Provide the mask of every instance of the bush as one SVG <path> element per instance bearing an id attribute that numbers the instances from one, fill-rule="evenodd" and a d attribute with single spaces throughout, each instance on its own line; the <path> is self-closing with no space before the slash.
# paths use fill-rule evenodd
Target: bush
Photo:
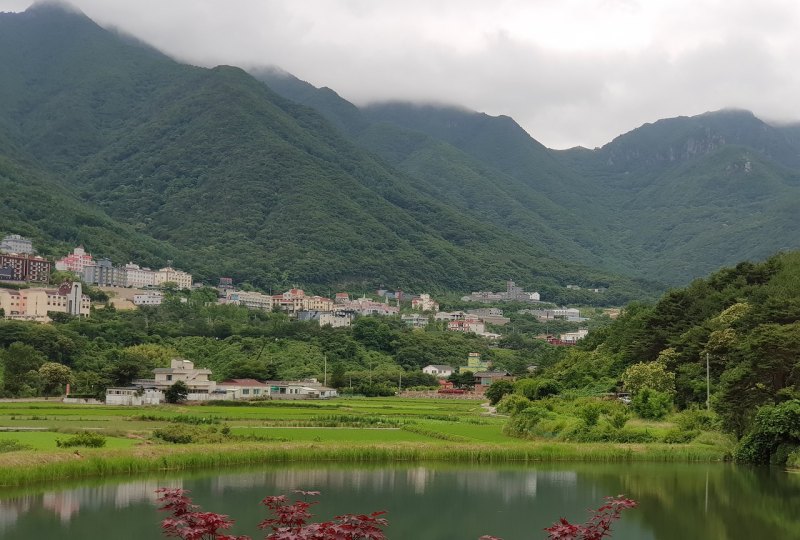
<path id="1" fill-rule="evenodd" d="M 608 417 L 608 421 L 611 426 L 616 429 L 622 429 L 625 425 L 629 419 L 629 415 L 624 411 L 620 410 L 616 411 Z"/>
<path id="2" fill-rule="evenodd" d="M 745 462 L 763 464 L 771 463 L 782 465 L 789 459 L 789 455 L 793 453 L 790 448 L 800 447 L 800 400 L 791 400 L 774 406 L 770 405 L 761 407 L 756 414 L 752 430 L 742 440 L 735 452 L 736 460 Z"/>
<path id="3" fill-rule="evenodd" d="M 556 381 L 552 379 L 544 379 L 539 381 L 535 392 L 536 399 L 541 399 L 550 396 L 558 395 L 561 391 L 561 385 Z"/>
<path id="4" fill-rule="evenodd" d="M 536 400 L 536 391 L 538 387 L 538 382 L 533 379 L 528 378 L 526 379 L 521 379 L 514 383 L 514 392 L 530 400 Z"/>
<path id="5" fill-rule="evenodd" d="M 512 382 L 505 380 L 498 380 L 491 383 L 491 385 L 485 390 L 485 395 L 489 400 L 491 405 L 496 405 L 505 395 L 510 394 L 514 391 L 514 386 Z"/>
<path id="6" fill-rule="evenodd" d="M 66 439 L 56 439 L 56 445 L 61 448 L 80 447 L 100 448 L 105 446 L 106 442 L 106 438 L 101 434 L 89 432 L 80 432 Z"/>
<path id="7" fill-rule="evenodd" d="M 224 442 L 229 439 L 229 429 L 227 434 L 218 431 L 216 427 L 204 427 L 182 424 L 172 424 L 153 431 L 153 436 L 163 441 L 176 444 L 205 443 L 211 443 Z"/>
<path id="8" fill-rule="evenodd" d="M 702 430 L 709 430 L 714 428 L 717 420 L 716 415 L 708 411 L 701 409 L 694 408 L 687 409 L 675 415 L 673 419 L 679 428 L 685 431 Z"/>
<path id="9" fill-rule="evenodd" d="M 796 468 L 800 469 L 800 447 L 799 447 L 787 456 L 786 466 L 790 468 Z"/>
<path id="10" fill-rule="evenodd" d="M 520 394 L 507 394 L 497 403 L 497 411 L 503 414 L 513 415 L 523 410 L 531 405 L 531 401 Z"/>
<path id="11" fill-rule="evenodd" d="M 360 395 L 366 397 L 385 397 L 394 396 L 397 388 L 384 383 L 363 383 L 351 389 L 346 387 L 340 391 L 344 395 Z"/>
<path id="12" fill-rule="evenodd" d="M 579 415 L 583 420 L 586 426 L 591 427 L 596 425 L 599 419 L 601 413 L 601 409 L 599 405 L 595 403 L 590 403 L 583 406 L 578 412 Z"/>
<path id="13" fill-rule="evenodd" d="M 669 431 L 664 435 L 663 440 L 664 443 L 673 444 L 681 444 L 688 443 L 695 439 L 700 433 L 698 430 L 687 430 L 675 429 Z"/>
<path id="14" fill-rule="evenodd" d="M 541 406 L 533 405 L 513 415 L 506 424 L 504 431 L 509 435 L 517 437 L 528 437 L 533 435 L 533 430 L 539 421 L 549 416 L 551 413 Z"/>
<path id="15" fill-rule="evenodd" d="M 31 446 L 22 443 L 15 439 L 0 439 L 0 453 L 12 452 L 16 451 L 27 450 L 31 449 Z"/>
<path id="16" fill-rule="evenodd" d="M 189 389 L 185 382 L 179 380 L 172 384 L 164 393 L 166 403 L 175 404 L 184 402 L 188 398 Z"/>
<path id="17" fill-rule="evenodd" d="M 672 399 L 670 394 L 653 390 L 646 387 L 638 392 L 633 399 L 631 405 L 632 409 L 642 418 L 655 420 L 662 419 L 669 413 L 672 405 Z"/>

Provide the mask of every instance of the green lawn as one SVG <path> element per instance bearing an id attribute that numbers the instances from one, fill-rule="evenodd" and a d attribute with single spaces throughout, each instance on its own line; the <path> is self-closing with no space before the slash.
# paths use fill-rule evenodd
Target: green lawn
<path id="1" fill-rule="evenodd" d="M 21 443 L 29 446 L 36 450 L 57 450 L 56 439 L 66 439 L 72 434 L 49 432 L 0 432 L 0 440 L 16 440 Z M 107 437 L 105 447 L 112 449 L 128 448 L 136 444 L 136 440 L 118 437 Z M 80 450 L 79 448 L 68 448 L 63 451 L 71 451 Z"/>

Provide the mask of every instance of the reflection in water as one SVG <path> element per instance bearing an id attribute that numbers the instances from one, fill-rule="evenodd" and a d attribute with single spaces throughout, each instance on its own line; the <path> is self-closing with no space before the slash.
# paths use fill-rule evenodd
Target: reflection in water
<path id="1" fill-rule="evenodd" d="M 0 501 L 0 530 L 8 529 L 23 515 L 33 510 L 41 509 L 52 512 L 62 524 L 66 524 L 81 511 L 92 510 L 124 509 L 135 503 L 144 502 L 155 505 L 157 498 L 156 489 L 160 487 L 182 487 L 182 480 L 159 480 L 151 479 L 122 483 L 47 492 L 36 495 L 27 495 Z"/>
<path id="2" fill-rule="evenodd" d="M 418 537 L 422 529 L 431 540 L 463 540 L 491 533 L 509 540 L 542 537 L 536 533 L 562 516 L 581 521 L 587 508 L 598 506 L 603 496 L 624 493 L 640 502 L 640 507 L 626 516 L 615 530 L 614 538 L 628 539 L 751 538 L 800 538 L 800 527 L 795 518 L 800 512 L 800 478 L 782 473 L 728 466 L 638 464 L 616 465 L 581 464 L 528 467 L 456 468 L 429 466 L 362 468 L 342 466 L 308 469 L 289 467 L 253 470 L 216 476 L 204 475 L 104 483 L 0 498 L 0 535 L 3 539 L 76 538 L 99 537 L 90 532 L 102 527 L 114 527 L 114 538 L 156 538 L 159 532 L 155 490 L 159 487 L 184 487 L 191 490 L 193 498 L 206 509 L 232 515 L 239 529 L 234 533 L 261 537 L 252 526 L 265 516 L 258 502 L 266 495 L 288 493 L 295 489 L 317 489 L 323 492 L 318 514 L 324 518 L 341 513 L 388 509 L 390 522 L 389 536 L 395 540 Z"/>

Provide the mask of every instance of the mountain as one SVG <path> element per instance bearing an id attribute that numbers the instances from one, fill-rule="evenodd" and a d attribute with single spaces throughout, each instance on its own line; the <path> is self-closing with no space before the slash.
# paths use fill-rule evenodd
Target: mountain
<path id="1" fill-rule="evenodd" d="M 625 216 L 628 226 L 618 232 L 624 240 L 641 247 L 640 267 L 643 274 L 678 283 L 743 259 L 760 260 L 778 251 L 799 248 L 800 224 L 795 216 L 800 214 L 800 140 L 792 137 L 791 127 L 779 128 L 768 125 L 747 111 L 723 110 L 695 116 L 668 119 L 645 125 L 621 136 L 597 150 L 574 149 L 552 153 L 561 161 L 592 181 L 591 197 L 604 206 L 617 209 Z"/>
<path id="2" fill-rule="evenodd" d="M 761 259 L 779 250 L 798 248 L 798 222 L 793 217 L 800 204 L 797 175 L 800 164 L 800 128 L 796 125 L 773 127 L 747 111 L 725 110 L 695 116 L 659 120 L 620 136 L 600 149 L 548 150 L 508 117 L 495 117 L 455 107 L 401 103 L 373 104 L 359 110 L 328 89 L 319 89 L 278 70 L 261 70 L 253 73 L 284 96 L 316 108 L 362 146 L 376 152 L 454 206 L 521 235 L 538 237 L 553 251 L 584 263 L 677 285 L 741 259 Z"/>
<path id="3" fill-rule="evenodd" d="M 115 249 L 121 263 L 136 253 L 135 242 L 147 240 L 177 262 L 204 279 L 226 274 L 265 288 L 299 284 L 327 292 L 327 287 L 370 287 L 383 284 L 409 289 L 464 290 L 498 286 L 509 277 L 531 288 L 576 283 L 610 286 L 609 297 L 618 301 L 644 291 L 639 283 L 556 256 L 545 241 L 525 237 L 444 201 L 403 171 L 353 141 L 312 108 L 286 99 L 238 68 L 224 66 L 208 69 L 182 65 L 129 37 L 103 29 L 80 13 L 49 4 L 36 6 L 21 14 L 0 14 L 1 125 L 7 128 L 3 152 L 15 152 L 42 172 L 43 188 L 66 194 L 121 231 L 131 231 L 130 241 L 121 238 Z M 53 232 L 33 223 L 23 224 L 36 236 L 55 241 Z M 91 231 L 79 229 L 72 237 L 90 247 Z M 20 179 L 15 186 L 22 198 L 28 186 Z"/>
<path id="4" fill-rule="evenodd" d="M 597 222 L 612 223 L 617 217 L 600 208 L 584 195 L 583 179 L 563 165 L 510 118 L 489 116 L 460 108 L 402 103 L 375 105 L 359 109 L 328 88 L 317 88 L 279 69 L 263 68 L 250 71 L 253 75 L 286 98 L 315 108 L 361 147 L 381 157 L 406 174 L 417 189 L 465 213 L 509 231 L 562 257 L 584 264 L 634 274 L 636 269 L 627 262 L 638 259 L 629 246 L 619 243 Z"/>

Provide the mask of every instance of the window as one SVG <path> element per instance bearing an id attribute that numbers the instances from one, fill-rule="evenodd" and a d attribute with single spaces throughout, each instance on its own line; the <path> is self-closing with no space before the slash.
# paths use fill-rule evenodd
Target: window
<path id="1" fill-rule="evenodd" d="M 173 380 L 173 376 L 171 375 L 167 375 L 166 378 L 167 381 L 171 381 Z"/>
<path id="2" fill-rule="evenodd" d="M 250 392 L 249 389 L 242 389 L 242 395 L 249 395 Z"/>
<path id="3" fill-rule="evenodd" d="M 260 393 L 260 389 L 254 389 L 253 392 L 254 395 L 259 395 Z"/>

